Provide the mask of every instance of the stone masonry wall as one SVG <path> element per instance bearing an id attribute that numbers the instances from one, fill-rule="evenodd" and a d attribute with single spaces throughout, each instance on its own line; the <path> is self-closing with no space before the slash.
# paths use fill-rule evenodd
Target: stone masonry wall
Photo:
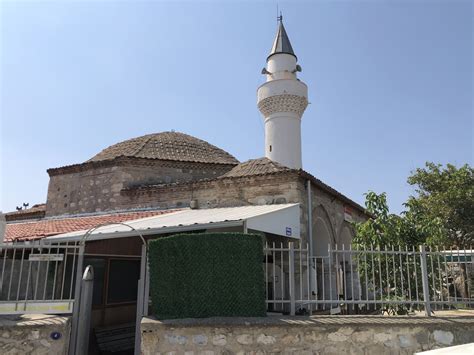
<path id="1" fill-rule="evenodd" d="M 318 243 L 319 237 L 316 232 L 316 224 L 321 218 L 328 226 L 332 244 L 342 245 L 345 241 L 347 247 L 347 240 L 344 240 L 342 233 L 346 227 L 349 234 L 353 236 L 354 232 L 351 225 L 351 222 L 347 220 L 347 212 L 351 215 L 353 222 L 361 222 L 366 220 L 367 216 L 361 211 L 340 199 L 335 197 L 317 186 L 313 184 L 311 189 L 312 205 L 313 239 Z M 301 225 L 301 229 L 307 230 L 308 216 L 308 202 L 306 186 L 300 188 L 301 196 Z"/>
<path id="2" fill-rule="evenodd" d="M 312 318 L 302 317 L 284 318 L 268 317 L 266 318 L 229 319 L 221 318 L 177 320 L 161 322 L 151 318 L 143 318 L 141 326 L 141 347 L 143 355 L 160 354 L 184 354 L 188 355 L 201 354 L 211 355 L 218 354 L 255 354 L 286 353 L 309 354 L 412 354 L 416 351 L 434 349 L 454 345 L 474 342 L 474 318 L 429 319 L 420 317 L 416 318 L 360 317 L 326 317 Z"/>
<path id="3" fill-rule="evenodd" d="M 192 200 L 196 200 L 200 208 L 207 208 L 287 203 L 301 203 L 301 238 L 304 243 L 308 243 L 308 200 L 306 178 L 295 172 L 216 179 L 232 168 L 232 165 L 207 164 L 145 160 L 116 160 L 96 165 L 90 163 L 51 170 L 46 210 L 46 216 L 154 207 L 163 209 L 170 208 L 189 207 Z M 329 238 L 332 244 L 347 244 L 353 233 L 352 227 L 347 219 L 347 213 L 351 215 L 353 221 L 360 221 L 368 218 L 363 212 L 347 201 L 327 191 L 316 183 L 312 183 L 312 205 L 313 239 L 327 245 Z M 322 219 L 328 227 L 330 237 L 322 238 L 314 234 L 316 223 Z M 158 185 L 140 189 L 133 188 L 141 185 Z"/>
<path id="4" fill-rule="evenodd" d="M 199 208 L 208 208 L 253 205 L 259 205 L 281 203 L 290 203 L 299 202 L 298 181 L 293 176 L 285 175 L 276 175 L 272 176 L 256 176 L 224 179 L 220 179 L 177 185 L 170 185 L 129 192 L 124 192 L 123 204 L 127 206 L 171 208 L 189 206 L 191 200 L 197 200 Z"/>
<path id="5" fill-rule="evenodd" d="M 68 317 L 51 316 L 41 315 L 24 315 L 20 317 L 6 316 L 0 318 L 0 354 L 8 355 L 19 354 L 17 355 L 32 354 L 38 355 L 43 354 L 53 354 L 58 355 L 67 353 L 69 343 L 70 325 L 70 321 Z"/>
<path id="6" fill-rule="evenodd" d="M 306 180 L 296 174 L 290 173 L 286 174 L 279 174 L 259 175 L 197 182 L 186 184 L 168 185 L 161 187 L 150 188 L 139 190 L 124 191 L 120 208 L 127 208 L 134 207 L 138 208 L 151 207 L 167 208 L 188 207 L 191 200 L 196 200 L 200 208 L 209 208 L 252 205 L 277 204 L 284 203 L 300 203 L 301 240 L 307 244 L 308 218 Z M 344 226 L 350 227 L 349 223 L 344 220 L 344 211 L 349 205 L 313 184 L 312 194 L 313 225 L 320 214 L 321 207 L 325 211 L 324 215 L 335 234 L 340 235 Z M 352 215 L 355 221 L 360 221 L 367 218 L 362 212 L 352 208 Z"/>
<path id="7" fill-rule="evenodd" d="M 132 163 L 100 166 L 92 166 L 74 171 L 51 175 L 49 183 L 46 210 L 46 216 L 53 216 L 67 214 L 73 214 L 114 210 L 121 208 L 128 208 L 127 204 L 122 201 L 121 190 L 131 186 L 146 184 L 158 184 L 189 181 L 207 178 L 213 178 L 223 174 L 230 169 L 231 165 L 189 163 L 155 161 L 137 162 Z"/>

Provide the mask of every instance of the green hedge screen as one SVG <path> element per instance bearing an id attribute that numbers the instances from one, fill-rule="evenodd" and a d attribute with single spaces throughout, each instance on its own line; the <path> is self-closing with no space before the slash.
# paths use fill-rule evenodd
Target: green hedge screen
<path id="1" fill-rule="evenodd" d="M 183 234 L 157 239 L 150 242 L 149 248 L 150 282 L 153 312 L 159 319 L 186 318 L 195 318 L 219 316 L 228 317 L 246 316 L 250 317 L 266 315 L 264 282 L 262 237 L 257 235 L 238 233 L 205 233 L 203 234 Z"/>

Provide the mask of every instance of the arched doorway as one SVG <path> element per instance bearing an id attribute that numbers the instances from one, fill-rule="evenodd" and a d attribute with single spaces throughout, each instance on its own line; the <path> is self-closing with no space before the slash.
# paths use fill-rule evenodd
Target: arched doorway
<path id="1" fill-rule="evenodd" d="M 313 256 L 328 256 L 328 246 L 334 244 L 334 240 L 333 233 L 329 217 L 326 211 L 323 206 L 318 206 L 313 213 L 314 218 L 313 233 L 312 240 L 313 238 Z"/>
<path id="2" fill-rule="evenodd" d="M 336 266 L 338 269 L 339 283 L 338 281 L 339 290 L 338 292 L 340 297 L 345 300 L 353 300 L 360 299 L 360 283 L 357 265 L 352 253 L 342 252 L 338 254 L 344 257 L 338 259 L 338 265 Z M 352 240 L 355 234 L 353 226 L 344 220 L 341 226 L 339 235 L 337 239 L 338 243 L 337 248 L 340 251 L 344 250 L 346 251 L 352 249 Z M 347 308 L 348 313 L 354 313 L 355 309 L 353 305 L 348 305 Z"/>
<path id="3" fill-rule="evenodd" d="M 313 296 L 322 301 L 337 300 L 336 281 L 336 276 L 332 261 L 328 252 L 329 249 L 333 247 L 335 239 L 329 215 L 321 204 L 313 212 L 313 232 L 312 239 L 313 243 L 312 276 L 312 284 Z M 319 309 L 327 310 L 332 307 L 330 303 L 323 303 Z"/>

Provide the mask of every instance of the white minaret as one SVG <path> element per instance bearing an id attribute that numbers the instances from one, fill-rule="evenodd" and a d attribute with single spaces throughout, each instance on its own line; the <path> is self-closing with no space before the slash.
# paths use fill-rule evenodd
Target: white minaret
<path id="1" fill-rule="evenodd" d="M 270 53 L 267 59 L 267 64 L 261 73 L 266 75 L 266 82 L 258 88 L 257 95 L 258 108 L 264 117 L 265 127 L 265 156 L 270 159 L 288 167 L 298 169 L 302 168 L 301 145 L 301 121 L 302 115 L 308 104 L 307 95 L 307 86 L 297 79 L 296 73 L 302 70 L 297 63 L 297 58 L 294 53 L 280 16 L 278 20 L 279 24 L 277 33 Z"/>

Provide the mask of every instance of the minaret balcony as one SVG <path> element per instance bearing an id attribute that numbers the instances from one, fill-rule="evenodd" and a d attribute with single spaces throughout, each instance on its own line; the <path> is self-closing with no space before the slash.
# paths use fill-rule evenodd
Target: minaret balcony
<path id="1" fill-rule="evenodd" d="M 259 87 L 257 91 L 257 104 L 264 100 L 268 98 L 273 96 L 288 95 L 297 96 L 303 98 L 307 101 L 308 93 L 307 85 L 300 81 L 292 79 L 280 79 L 266 82 Z"/>

